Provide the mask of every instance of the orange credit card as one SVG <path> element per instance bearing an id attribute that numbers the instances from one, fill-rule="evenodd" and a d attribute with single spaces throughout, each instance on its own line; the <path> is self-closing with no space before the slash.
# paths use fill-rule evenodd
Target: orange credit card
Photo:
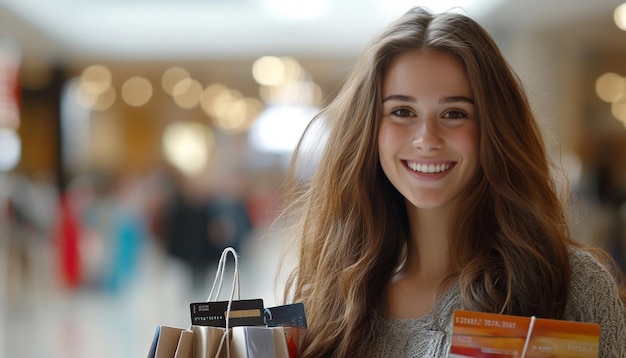
<path id="1" fill-rule="evenodd" d="M 598 358 L 600 325 L 593 323 L 578 322 L 527 317 L 458 310 L 454 312 L 453 325 L 453 334 L 450 354 L 450 358 L 469 358 L 473 357 L 490 358 L 556 358 L 560 357 L 575 358 Z"/>

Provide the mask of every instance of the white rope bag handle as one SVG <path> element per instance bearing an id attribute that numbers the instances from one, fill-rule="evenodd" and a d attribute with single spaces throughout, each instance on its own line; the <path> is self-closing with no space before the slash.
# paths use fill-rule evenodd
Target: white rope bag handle
<path id="1" fill-rule="evenodd" d="M 527 333 L 526 337 L 525 342 L 521 356 L 521 358 L 525 358 L 527 353 L 527 351 L 532 333 L 533 331 L 536 318 L 535 316 L 532 316 L 531 319 Z"/>
<path id="2" fill-rule="evenodd" d="M 229 321 L 232 303 L 235 296 L 235 290 L 237 293 L 237 300 L 240 300 L 240 288 L 239 275 L 238 256 L 236 251 L 231 247 L 227 247 L 222 253 L 219 261 L 217 270 L 213 284 L 210 292 L 207 301 L 217 301 L 222 289 L 224 275 L 226 262 L 228 257 L 228 252 L 233 254 L 235 266 L 234 268 L 233 281 L 227 307 L 225 314 L 225 330 L 220 342 L 216 355 L 216 358 L 218 358 L 224 344 L 226 341 L 226 347 L 227 357 L 230 357 L 229 331 Z"/>

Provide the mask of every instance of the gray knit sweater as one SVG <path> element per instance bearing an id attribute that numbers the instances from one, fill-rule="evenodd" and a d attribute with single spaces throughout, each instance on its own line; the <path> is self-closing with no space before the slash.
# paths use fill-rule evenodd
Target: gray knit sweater
<path id="1" fill-rule="evenodd" d="M 605 268 L 588 253 L 576 251 L 571 255 L 572 280 L 565 320 L 600 323 L 601 327 L 599 358 L 626 358 L 626 308 L 619 298 L 615 281 Z M 371 357 L 448 357 L 451 341 L 452 318 L 454 310 L 461 308 L 459 286 L 453 286 L 439 301 L 431 313 L 418 319 L 401 319 L 383 318 L 379 337 L 372 344 Z"/>

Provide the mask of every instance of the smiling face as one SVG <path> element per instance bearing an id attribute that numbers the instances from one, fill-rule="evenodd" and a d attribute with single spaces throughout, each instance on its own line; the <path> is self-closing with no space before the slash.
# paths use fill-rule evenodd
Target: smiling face
<path id="1" fill-rule="evenodd" d="M 383 93 L 382 120 L 378 136 L 379 156 L 382 168 L 388 179 L 410 204 L 419 209 L 454 208 L 455 201 L 468 184 L 479 166 L 478 155 L 479 132 L 472 90 L 462 63 L 453 55 L 443 51 L 425 50 L 413 50 L 401 54 L 394 60 L 385 75 L 383 83 Z"/>

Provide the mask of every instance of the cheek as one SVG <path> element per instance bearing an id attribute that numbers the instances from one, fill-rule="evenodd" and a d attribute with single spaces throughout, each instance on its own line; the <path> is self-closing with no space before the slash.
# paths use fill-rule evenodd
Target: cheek
<path id="1" fill-rule="evenodd" d="M 378 136 L 378 142 L 379 152 L 382 156 L 384 153 L 388 153 L 397 149 L 405 141 L 402 137 L 402 132 L 397 130 L 394 126 L 390 125 L 382 124 Z"/>
<path id="2" fill-rule="evenodd" d="M 456 142 L 457 150 L 463 153 L 467 157 L 469 157 L 478 162 L 479 150 L 479 135 L 477 129 L 473 128 L 473 129 L 461 132 L 455 137 L 454 144 Z"/>

